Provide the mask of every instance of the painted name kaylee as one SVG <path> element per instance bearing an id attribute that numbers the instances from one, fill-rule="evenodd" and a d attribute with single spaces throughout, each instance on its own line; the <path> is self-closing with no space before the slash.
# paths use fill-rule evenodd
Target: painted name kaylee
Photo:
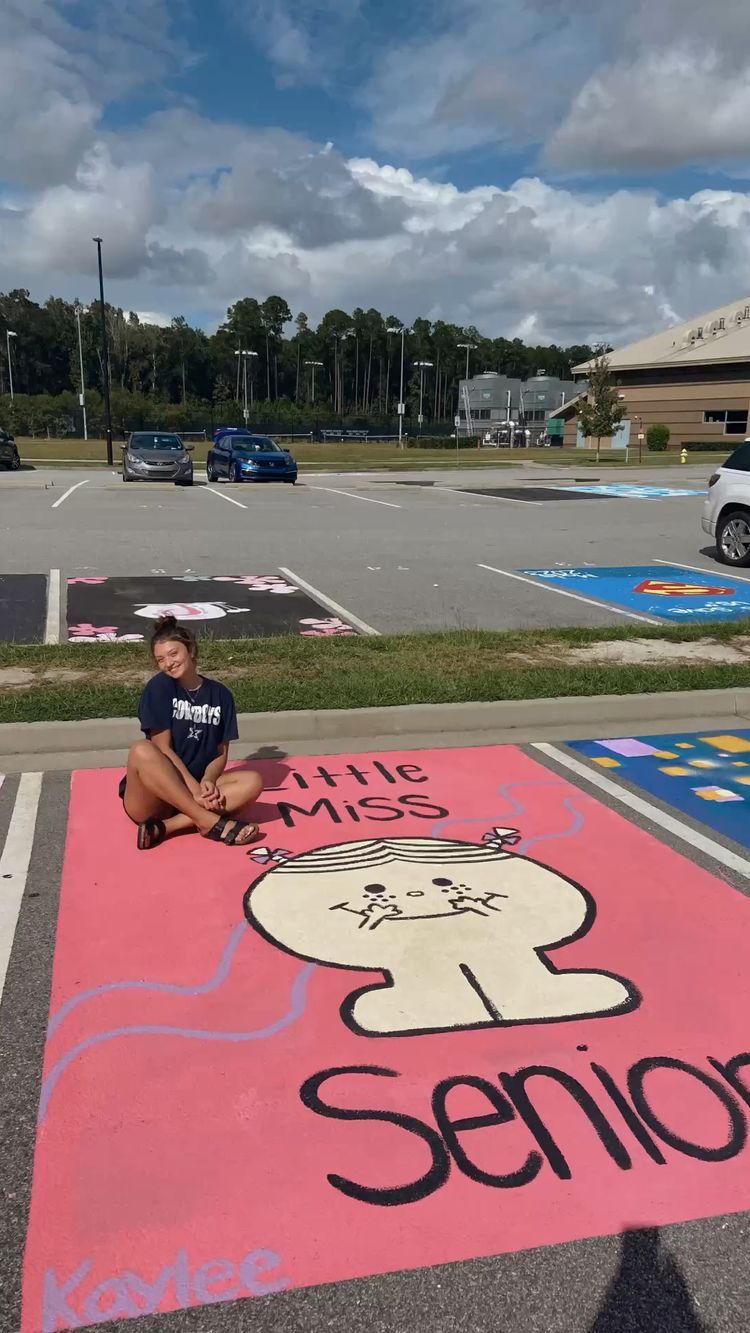
<path id="1" fill-rule="evenodd" d="M 183 1249 L 151 1279 L 127 1269 L 91 1285 L 92 1259 L 87 1259 L 65 1278 L 48 1268 L 44 1279 L 42 1333 L 56 1333 L 60 1330 L 79 1329 L 100 1321 L 154 1314 L 168 1301 L 167 1309 L 181 1309 L 195 1304 L 210 1305 L 248 1295 L 264 1295 L 282 1290 L 290 1285 L 290 1279 L 277 1273 L 283 1260 L 273 1250 L 261 1248 L 250 1251 L 238 1264 L 223 1258 L 214 1258 L 191 1268 L 187 1251 Z"/>

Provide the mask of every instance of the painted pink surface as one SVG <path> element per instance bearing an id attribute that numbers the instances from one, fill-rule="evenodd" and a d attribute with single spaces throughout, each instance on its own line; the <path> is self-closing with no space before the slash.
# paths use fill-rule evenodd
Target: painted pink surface
<path id="1" fill-rule="evenodd" d="M 366 837 L 451 837 L 479 843 L 493 824 L 519 828 L 524 852 L 586 887 L 599 910 L 589 934 L 551 955 L 559 968 L 601 968 L 628 978 L 643 995 L 639 1008 L 619 1016 L 408 1037 L 358 1037 L 343 1024 L 338 1008 L 352 990 L 378 976 L 312 965 L 283 952 L 243 925 L 242 894 L 264 871 L 245 854 L 188 837 L 141 855 L 116 799 L 118 773 L 80 772 L 74 777 L 57 940 L 43 1101 L 25 1266 L 24 1333 L 79 1327 L 104 1319 L 508 1251 L 750 1207 L 749 1148 L 728 1162 L 697 1161 L 660 1143 L 665 1165 L 654 1163 L 614 1109 L 590 1068 L 595 1060 L 624 1088 L 628 1068 L 646 1056 L 675 1056 L 715 1077 L 705 1058 L 725 1060 L 746 1049 L 750 976 L 746 965 L 750 907 L 743 897 L 513 748 L 289 760 L 311 789 L 302 791 L 282 764 L 270 763 L 260 817 L 265 845 L 291 852 Z M 351 1073 L 328 1082 L 319 1094 L 334 1107 L 403 1111 L 435 1129 L 430 1096 L 439 1080 L 463 1074 L 487 1079 L 538 1063 L 572 1074 L 590 1091 L 630 1153 L 632 1170 L 612 1161 L 583 1113 L 562 1088 L 545 1085 L 533 1098 L 571 1167 L 572 1179 L 560 1179 L 546 1160 L 531 1184 L 505 1190 L 471 1180 L 453 1163 L 448 1180 L 422 1201 L 383 1208 L 346 1197 L 328 1182 L 329 1173 L 383 1189 L 414 1181 L 431 1165 L 427 1145 L 394 1123 L 324 1118 L 301 1103 L 302 1082 L 331 1067 L 369 1065 L 396 1071 L 398 1078 Z M 678 1072 L 659 1070 L 648 1085 L 651 1106 L 684 1137 L 718 1146 L 728 1137 L 727 1115 L 712 1093 Z M 525 1123 L 518 1119 L 461 1133 L 462 1147 L 485 1172 L 515 1172 L 537 1145 Z M 449 816 L 357 822 L 343 806 L 373 795 L 388 801 L 416 792 Z M 275 805 L 280 799 L 308 809 L 323 795 L 334 801 L 340 825 L 326 811 L 285 828 Z M 451 1117 L 487 1114 L 492 1110 L 479 1091 L 452 1092 Z M 428 781 L 391 783 L 372 767 L 378 757 L 393 776 L 396 764 L 419 764 Z M 354 777 L 335 777 L 335 790 L 316 774 L 319 763 L 338 776 L 351 761 L 367 774 L 367 789 Z"/>

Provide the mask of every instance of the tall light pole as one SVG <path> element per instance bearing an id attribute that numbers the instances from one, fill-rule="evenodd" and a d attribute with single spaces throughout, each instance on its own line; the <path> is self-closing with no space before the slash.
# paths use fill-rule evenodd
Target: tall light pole
<path id="1" fill-rule="evenodd" d="M 458 349 L 466 351 L 466 368 L 465 379 L 468 385 L 470 370 L 470 355 L 472 351 L 476 349 L 476 345 L 466 342 L 457 344 Z M 457 416 L 460 417 L 461 407 L 460 405 L 461 399 L 460 387 L 459 390 L 459 402 L 457 410 Z M 466 426 L 467 439 L 468 438 L 469 430 L 468 420 L 467 419 Z"/>
<path id="2" fill-rule="evenodd" d="M 403 325 L 400 329 L 393 327 L 386 328 L 386 334 L 396 334 L 400 333 L 401 337 L 400 393 L 398 408 L 399 426 L 398 441 L 399 439 L 399 448 L 403 448 L 403 421 L 405 412 L 404 393 L 404 372 L 405 350 L 405 341 L 406 329 Z"/>
<path id="3" fill-rule="evenodd" d="M 105 311 L 102 259 L 102 237 L 94 237 L 93 241 L 97 245 L 102 341 L 102 370 L 105 413 L 107 465 L 111 466 L 113 461 L 112 423 L 111 412 L 109 358 Z"/>
<path id="4" fill-rule="evenodd" d="M 243 416 L 246 427 L 249 419 L 248 394 L 248 386 L 247 369 L 248 361 L 258 357 L 258 353 L 253 351 L 239 349 L 235 351 L 235 355 L 238 359 L 238 380 L 240 373 L 240 366 L 242 370 L 243 396 Z M 252 401 L 252 377 L 251 379 L 251 403 Z"/>
<path id="5" fill-rule="evenodd" d="M 13 406 L 14 398 L 14 391 L 12 369 L 12 362 L 10 342 L 10 338 L 17 339 L 17 333 L 10 330 L 6 330 L 6 342 L 9 382 L 9 388 L 11 403 Z"/>
<path id="6" fill-rule="evenodd" d="M 81 320 L 82 308 L 79 302 L 76 301 L 74 309 L 77 327 L 79 357 L 80 385 L 79 404 L 82 410 L 83 422 L 84 440 L 88 440 L 87 421 L 85 401 L 84 365 L 83 360 L 81 326 Z"/>
<path id="7" fill-rule="evenodd" d="M 315 401 L 315 368 L 323 368 L 323 362 L 314 360 L 305 360 L 304 364 L 311 368 L 311 404 L 314 405 Z"/>
<path id="8" fill-rule="evenodd" d="M 420 371 L 420 387 L 419 408 L 418 423 L 420 435 L 423 422 L 423 406 L 424 384 L 424 377 L 426 369 L 432 368 L 433 363 L 428 361 L 419 361 L 415 363 Z"/>
<path id="9" fill-rule="evenodd" d="M 469 343 L 461 343 L 456 346 L 462 350 L 466 350 L 466 373 L 465 377 L 468 382 L 470 370 L 470 355 L 473 350 L 476 350 L 476 345 Z"/>
<path id="10" fill-rule="evenodd" d="M 245 352 L 245 371 L 247 367 L 247 360 L 250 360 L 251 373 L 250 378 L 250 407 L 254 408 L 254 392 L 255 364 L 259 357 L 258 351 L 249 350 Z M 245 397 L 247 401 L 247 393 Z"/>
<path id="11" fill-rule="evenodd" d="M 355 379 L 354 408 L 356 413 L 358 405 L 359 355 L 359 338 L 356 329 L 352 327 L 341 334 L 341 342 L 354 336 L 356 344 Z"/>

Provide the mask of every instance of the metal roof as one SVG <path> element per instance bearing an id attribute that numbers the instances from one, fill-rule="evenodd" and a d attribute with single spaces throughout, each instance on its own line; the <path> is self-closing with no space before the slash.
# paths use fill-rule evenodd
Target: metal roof
<path id="1" fill-rule="evenodd" d="M 701 365 L 737 361 L 750 361 L 750 297 L 733 301 L 719 308 L 614 351 L 608 354 L 610 369 L 620 369 Z M 574 374 L 585 374 L 591 367 L 591 361 L 574 367 Z"/>

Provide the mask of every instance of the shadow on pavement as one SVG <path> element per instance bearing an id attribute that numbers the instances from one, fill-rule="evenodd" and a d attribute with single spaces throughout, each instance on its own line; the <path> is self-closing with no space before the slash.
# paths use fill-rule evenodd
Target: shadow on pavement
<path id="1" fill-rule="evenodd" d="M 696 1315 L 687 1282 L 675 1260 L 664 1248 L 657 1228 L 627 1230 L 623 1235 L 619 1268 L 605 1296 L 603 1304 L 588 1333 L 709 1333 L 707 1327 Z"/>

